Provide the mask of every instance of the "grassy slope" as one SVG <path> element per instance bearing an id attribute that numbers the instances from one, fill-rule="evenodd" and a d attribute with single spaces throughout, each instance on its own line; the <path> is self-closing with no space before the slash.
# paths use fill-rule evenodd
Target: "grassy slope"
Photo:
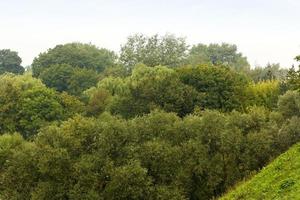
<path id="1" fill-rule="evenodd" d="M 266 199 L 279 200 L 300 200 L 300 143 L 298 143 L 285 153 L 280 156 L 276 159 L 269 165 L 251 179 L 239 185 L 234 189 L 220 199 L 221 200 L 261 200 Z"/>

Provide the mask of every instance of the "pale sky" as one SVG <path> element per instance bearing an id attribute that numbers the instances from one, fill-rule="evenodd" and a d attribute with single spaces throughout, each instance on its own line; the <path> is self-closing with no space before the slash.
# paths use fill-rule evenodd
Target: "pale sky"
<path id="1" fill-rule="evenodd" d="M 135 33 L 142 33 L 146 35 L 172 33 L 178 36 L 186 37 L 189 44 L 204 43 L 217 43 L 224 42 L 236 44 L 240 52 L 244 54 L 252 65 L 264 65 L 269 62 L 278 63 L 285 67 L 289 67 L 294 63 L 293 58 L 300 53 L 300 0 L 294 0 L 162 0 L 72 0 L 0 0 L 0 49 L 8 48 L 19 52 L 25 66 L 31 64 L 32 60 L 40 53 L 59 44 L 71 42 L 77 42 L 92 43 L 99 47 L 107 48 L 118 52 L 121 44 L 125 43 L 128 36 Z"/>

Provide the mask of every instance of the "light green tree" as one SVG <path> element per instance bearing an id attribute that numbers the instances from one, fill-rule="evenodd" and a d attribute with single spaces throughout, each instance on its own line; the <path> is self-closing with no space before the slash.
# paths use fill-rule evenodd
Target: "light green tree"
<path id="1" fill-rule="evenodd" d="M 120 56 L 120 60 L 127 68 L 132 69 L 137 63 L 142 63 L 150 67 L 161 65 L 171 67 L 177 67 L 183 65 L 187 56 L 188 45 L 186 43 L 184 38 L 176 37 L 173 35 L 167 34 L 163 36 L 155 35 L 149 37 L 141 34 L 136 34 L 128 37 L 127 41 L 121 48 Z"/>
<path id="2" fill-rule="evenodd" d="M 189 54 L 188 63 L 192 65 L 207 64 L 219 65 L 223 65 L 228 66 L 235 70 L 244 72 L 248 72 L 250 70 L 250 66 L 247 60 L 247 58 L 242 55 L 242 53 L 237 52 L 237 47 L 238 46 L 225 43 L 220 44 L 211 44 L 207 45 L 203 44 L 194 45 L 190 50 Z"/>

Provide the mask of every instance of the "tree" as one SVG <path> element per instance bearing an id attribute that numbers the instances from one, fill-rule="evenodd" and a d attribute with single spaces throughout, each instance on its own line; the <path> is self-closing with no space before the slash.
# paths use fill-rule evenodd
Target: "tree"
<path id="1" fill-rule="evenodd" d="M 227 67 L 222 66 L 206 65 L 202 65 L 195 67 L 187 67 L 178 69 L 179 76 L 181 80 L 184 84 L 189 85 L 195 88 L 201 95 L 200 106 L 205 109 L 219 109 L 223 111 L 230 111 L 234 109 L 241 109 L 245 89 L 248 84 L 247 78 L 243 75 L 238 73 Z"/>
<path id="2" fill-rule="evenodd" d="M 300 90 L 300 69 L 296 70 L 295 71 L 294 65 L 293 67 L 289 69 L 288 74 L 287 72 L 286 80 L 283 81 L 283 82 L 286 86 L 288 91 L 289 90 Z"/>
<path id="3" fill-rule="evenodd" d="M 246 72 L 250 70 L 250 66 L 248 62 L 246 57 L 245 57 L 240 53 L 237 52 L 237 47 L 238 46 L 229 44 L 223 43 L 221 45 L 217 44 L 213 44 L 207 45 L 202 44 L 194 45 L 190 50 L 189 54 L 188 63 L 194 65 L 204 64 L 223 65 L 228 66 L 238 71 Z"/>
<path id="4" fill-rule="evenodd" d="M 1 157 L 6 160 L 0 164 L 0 170 L 1 179 L 0 177 L 1 184 L 0 185 L 0 194 L 1 198 L 8 199 L 18 199 L 23 200 L 31 198 L 31 192 L 34 188 L 37 178 L 36 174 L 37 168 L 35 161 L 36 146 L 32 143 L 25 141 L 20 135 L 16 134 L 12 135 L 8 134 L 3 134 L 5 135 L 0 136 L 0 146 L 1 144 L 0 153 Z"/>
<path id="5" fill-rule="evenodd" d="M 282 120 L 281 113 L 271 112 L 264 108 L 254 107 L 244 112 L 222 113 L 218 111 L 198 111 L 188 116 L 181 118 L 172 113 L 156 111 L 146 115 L 127 120 L 104 113 L 97 118 L 90 118 L 77 115 L 59 124 L 52 124 L 41 129 L 38 135 L 28 142 L 17 134 L 5 134 L 0 136 L 0 197 L 7 199 L 122 199 L 209 199 L 220 195 L 238 181 L 260 169 L 273 158 L 300 139 L 300 133 L 299 118 L 294 116 L 287 121 Z"/>
<path id="6" fill-rule="evenodd" d="M 23 133 L 23 136 L 28 138 L 38 132 L 39 128 L 40 128 L 46 125 L 51 121 L 62 120 L 64 119 L 64 109 L 59 101 L 58 97 L 53 90 L 51 90 L 44 88 L 33 88 L 22 92 L 15 108 L 18 111 L 17 116 L 18 120 L 16 126 L 17 130 Z"/>
<path id="7" fill-rule="evenodd" d="M 277 145 L 277 149 L 278 147 L 281 151 L 285 151 L 290 147 L 300 141 L 300 118 L 296 116 L 294 116 L 289 119 L 290 120 L 285 121 L 283 125 L 280 130 L 278 136 L 279 134 Z"/>
<path id="8" fill-rule="evenodd" d="M 51 66 L 43 71 L 39 77 L 47 87 L 53 88 L 60 92 L 66 91 L 70 94 L 79 96 L 83 91 L 93 86 L 95 86 L 98 81 L 98 75 L 93 70 L 83 69 L 77 67 L 73 67 L 69 65 L 65 64 L 60 64 L 62 65 L 55 65 Z"/>
<path id="9" fill-rule="evenodd" d="M 79 96 L 82 92 L 91 87 L 96 85 L 98 81 L 98 75 L 92 70 L 76 68 L 74 68 L 72 75 L 67 79 L 68 83 L 68 88 L 67 92 L 68 92 L 71 94 Z"/>
<path id="10" fill-rule="evenodd" d="M 152 182 L 150 177 L 148 177 L 146 169 L 141 167 L 138 162 L 132 162 L 130 164 L 116 168 L 111 175 L 111 180 L 108 184 L 104 191 L 104 196 L 108 199 L 122 200 L 125 199 L 139 200 L 144 199 L 150 199 L 151 195 L 151 186 Z"/>
<path id="11" fill-rule="evenodd" d="M 129 90 L 126 79 L 125 79 L 118 77 L 107 77 L 98 82 L 97 86 L 84 91 L 83 96 L 87 105 L 87 114 L 90 115 L 97 116 L 103 112 L 105 111 L 109 111 L 113 100 L 114 98 L 118 99 L 121 96 L 125 95 L 125 96 L 129 94 Z"/>
<path id="12" fill-rule="evenodd" d="M 131 72 L 128 70 L 123 66 L 119 64 L 120 65 L 118 65 L 111 67 L 106 68 L 100 75 L 99 73 L 100 79 L 103 79 L 109 77 L 117 77 L 124 78 L 130 75 Z"/>
<path id="13" fill-rule="evenodd" d="M 178 132 L 182 124 L 179 117 L 174 113 L 169 113 L 159 110 L 155 110 L 150 113 L 146 115 L 139 117 L 135 118 L 130 122 L 130 126 L 133 134 L 138 135 L 138 143 L 143 144 L 147 142 L 155 140 L 161 141 L 167 141 L 172 144 L 177 144 L 181 143 L 184 139 L 181 134 L 178 134 Z M 179 131 L 181 133 L 184 131 L 182 130 Z M 191 136 L 187 136 L 188 138 Z"/>
<path id="14" fill-rule="evenodd" d="M 47 125 L 52 122 L 64 120 L 74 114 L 81 111 L 82 104 L 76 98 L 72 98 L 65 94 L 60 94 L 42 84 L 40 80 L 33 78 L 29 75 L 17 75 L 5 74 L 0 77 L 0 132 L 4 133 L 7 132 L 13 132 L 17 131 L 27 138 L 36 134 L 40 128 Z"/>
<path id="15" fill-rule="evenodd" d="M 249 75 L 255 83 L 256 82 L 271 80 L 277 80 L 281 81 L 285 79 L 288 72 L 288 70 L 286 69 L 281 68 L 279 64 L 272 64 L 268 63 L 266 67 L 255 67 L 255 69 L 251 69 L 249 72 Z"/>
<path id="16" fill-rule="evenodd" d="M 300 90 L 300 64 L 296 70 L 294 64 L 288 71 L 286 76 L 284 80 L 282 80 L 282 83 L 281 83 L 284 90 L 284 91 L 291 90 Z M 295 59 L 298 62 L 300 62 L 300 56 L 296 56 Z"/>
<path id="17" fill-rule="evenodd" d="M 8 49 L 2 49 L 4 50 L 0 50 L 0 74 L 7 72 L 18 74 L 22 74 L 24 72 L 24 68 L 21 66 L 22 60 L 18 55 L 18 53 L 14 51 L 12 51 Z"/>
<path id="18" fill-rule="evenodd" d="M 110 67 L 114 65 L 116 57 L 115 53 L 106 49 L 100 49 L 95 46 L 90 44 L 74 43 L 70 43 L 62 45 L 58 45 L 51 49 L 46 52 L 42 53 L 37 57 L 33 60 L 32 67 L 33 76 L 37 77 L 46 69 L 54 65 L 61 64 L 67 64 L 73 67 L 76 67 L 88 69 L 98 72 L 102 72 L 106 67 Z"/>
<path id="19" fill-rule="evenodd" d="M 134 68 L 132 75 L 128 79 L 126 83 L 128 89 L 126 93 L 122 94 L 116 94 L 112 102 L 110 110 L 115 114 L 120 114 L 125 117 L 133 117 L 147 113 L 156 108 L 162 109 L 169 112 L 175 112 L 180 116 L 184 116 L 187 114 L 192 112 L 198 100 L 198 94 L 195 89 L 182 83 L 174 70 L 164 67 L 155 67 L 153 68 L 149 67 L 142 66 Z"/>
<path id="20" fill-rule="evenodd" d="M 287 91 L 284 95 L 280 96 L 278 102 L 278 109 L 286 118 L 290 118 L 293 116 L 300 116 L 300 95 L 298 91 Z"/>
<path id="21" fill-rule="evenodd" d="M 102 113 L 104 112 L 111 100 L 111 95 L 107 90 L 100 88 L 92 88 L 92 90 L 87 91 L 85 94 L 88 100 L 87 99 L 87 103 L 86 110 L 88 115 L 97 116 Z"/>
<path id="22" fill-rule="evenodd" d="M 69 85 L 69 80 L 72 75 L 74 72 L 74 71 L 73 67 L 67 64 L 62 64 L 60 65 L 54 65 L 46 69 L 41 73 L 39 77 L 42 81 L 47 87 L 54 88 L 58 91 L 60 92 L 64 91 L 68 91 Z"/>
<path id="23" fill-rule="evenodd" d="M 142 63 L 150 67 L 158 66 L 159 65 L 171 67 L 177 67 L 183 65 L 185 61 L 187 54 L 188 46 L 187 46 L 184 38 L 178 38 L 173 35 L 168 35 L 163 36 L 155 35 L 148 37 L 141 34 L 137 34 L 132 36 L 128 37 L 126 44 L 121 47 L 120 60 L 127 68 L 132 69 L 137 63 Z"/>
<path id="24" fill-rule="evenodd" d="M 175 179 L 179 171 L 179 165 L 174 165 L 174 160 L 179 163 L 181 162 L 181 155 L 180 148 L 176 147 L 172 147 L 169 143 L 162 141 L 151 141 L 144 143 L 138 151 L 138 156 L 141 161 L 141 165 L 148 169 L 148 174 L 153 178 L 153 182 L 158 185 L 162 184 L 163 185 L 171 185 Z"/>
<path id="25" fill-rule="evenodd" d="M 243 102 L 245 108 L 249 106 L 262 106 L 267 108 L 271 110 L 277 109 L 277 105 L 278 99 L 280 95 L 280 82 L 277 80 L 269 80 L 267 81 L 262 81 L 257 83 L 253 83 L 249 84 L 247 88 L 245 90 L 246 96 L 245 94 L 245 99 Z"/>

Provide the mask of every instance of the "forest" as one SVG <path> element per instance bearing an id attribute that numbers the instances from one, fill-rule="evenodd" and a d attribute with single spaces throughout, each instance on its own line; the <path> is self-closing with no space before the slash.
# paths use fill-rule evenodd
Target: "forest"
<path id="1" fill-rule="evenodd" d="M 246 56 L 242 54 L 234 44 L 200 44 L 189 45 L 185 39 L 172 34 L 160 35 L 150 35 L 136 34 L 128 37 L 119 52 L 79 42 L 59 44 L 36 56 L 31 65 L 26 67 L 21 66 L 22 60 L 16 50 L 4 49 L 0 51 L 0 200 L 111 200 L 200 200 L 217 199 L 241 181 L 247 179 L 257 173 L 278 156 L 300 141 L 300 71 L 297 66 L 281 66 L 276 63 L 270 63 L 265 66 L 250 66 Z M 295 55 L 295 62 L 300 62 L 300 56 Z"/>

